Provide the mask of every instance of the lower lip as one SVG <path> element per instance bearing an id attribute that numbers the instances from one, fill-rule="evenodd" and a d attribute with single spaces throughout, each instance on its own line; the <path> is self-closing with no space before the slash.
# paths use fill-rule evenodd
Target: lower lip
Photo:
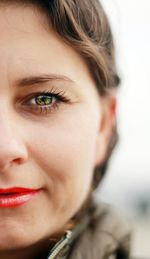
<path id="1" fill-rule="evenodd" d="M 18 193 L 12 194 L 6 196 L 5 194 L 5 196 L 1 194 L 0 195 L 0 208 L 8 208 L 20 206 L 28 202 L 34 198 L 39 192 L 39 190 L 35 191 L 22 193 Z"/>

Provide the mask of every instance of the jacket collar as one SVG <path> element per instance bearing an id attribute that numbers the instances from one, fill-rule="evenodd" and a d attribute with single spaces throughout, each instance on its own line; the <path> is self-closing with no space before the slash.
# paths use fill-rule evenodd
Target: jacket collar
<path id="1" fill-rule="evenodd" d="M 65 259 L 69 252 L 71 246 L 78 237 L 87 227 L 90 223 L 94 210 L 95 212 L 95 207 L 93 207 L 89 209 L 89 210 L 84 216 L 76 225 L 73 230 L 67 230 L 57 243 L 54 246 L 50 251 L 47 258 L 45 259 L 57 259 L 59 255 L 60 256 Z"/>
<path id="2" fill-rule="evenodd" d="M 54 246 L 51 250 L 47 258 L 48 259 L 53 259 L 57 257 L 57 255 L 58 255 L 63 252 L 65 248 L 68 247 L 68 246 L 70 243 L 72 235 L 72 231 L 71 230 L 67 230 L 64 235 Z"/>

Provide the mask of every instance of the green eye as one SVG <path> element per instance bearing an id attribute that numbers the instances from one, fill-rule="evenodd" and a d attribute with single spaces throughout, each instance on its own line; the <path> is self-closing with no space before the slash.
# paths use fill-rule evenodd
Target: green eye
<path id="1" fill-rule="evenodd" d="M 53 99 L 53 97 L 52 96 L 40 95 L 41 96 L 37 96 L 35 99 L 37 105 L 50 105 L 52 103 Z"/>
<path id="2" fill-rule="evenodd" d="M 70 103 L 70 99 L 66 97 L 65 98 L 65 93 L 61 92 L 58 92 L 60 93 L 45 91 L 47 92 L 37 92 L 32 94 L 26 98 L 23 104 L 26 105 L 24 106 L 30 110 L 28 111 L 33 111 L 34 113 L 38 113 L 38 111 L 41 115 L 43 111 L 44 115 L 49 113 L 55 109 L 55 111 L 57 107 L 58 109 L 62 103 Z"/>

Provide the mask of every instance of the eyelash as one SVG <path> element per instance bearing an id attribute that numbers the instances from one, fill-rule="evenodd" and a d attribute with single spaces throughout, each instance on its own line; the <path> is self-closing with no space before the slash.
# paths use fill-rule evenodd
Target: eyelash
<path id="1" fill-rule="evenodd" d="M 25 100 L 24 104 L 30 107 L 39 114 L 47 114 L 51 112 L 56 109 L 58 109 L 61 103 L 69 103 L 71 102 L 70 98 L 66 97 L 66 96 L 65 92 L 61 91 L 60 92 L 56 92 L 53 90 L 49 91 L 47 91 L 37 92 L 27 97 L 26 102 Z M 35 100 L 35 104 L 36 102 L 36 98 L 40 96 L 47 96 L 51 98 L 52 99 L 51 104 L 47 105 L 30 104 L 28 103 L 32 101 L 30 100 Z"/>

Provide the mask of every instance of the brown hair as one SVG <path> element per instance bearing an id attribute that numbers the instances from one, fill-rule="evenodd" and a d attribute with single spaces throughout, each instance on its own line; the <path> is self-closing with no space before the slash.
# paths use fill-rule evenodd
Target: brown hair
<path id="1" fill-rule="evenodd" d="M 111 89 L 115 88 L 120 84 L 120 80 L 117 74 L 116 69 L 114 51 L 114 46 L 112 34 L 109 22 L 101 4 L 99 0 L 27 0 L 23 1 L 17 0 L 5 0 L 0 3 L 10 3 L 15 2 L 21 4 L 32 4 L 37 6 L 47 15 L 50 25 L 53 29 L 65 42 L 73 47 L 85 60 L 89 68 L 89 70 L 95 81 L 95 84 L 100 95 L 107 95 Z M 118 139 L 116 127 L 115 127 L 112 133 L 112 137 L 108 149 L 107 156 L 103 164 L 95 168 L 95 172 L 94 176 L 93 183 L 94 188 L 96 188 L 101 178 L 105 173 L 107 168 L 109 159 Z"/>

